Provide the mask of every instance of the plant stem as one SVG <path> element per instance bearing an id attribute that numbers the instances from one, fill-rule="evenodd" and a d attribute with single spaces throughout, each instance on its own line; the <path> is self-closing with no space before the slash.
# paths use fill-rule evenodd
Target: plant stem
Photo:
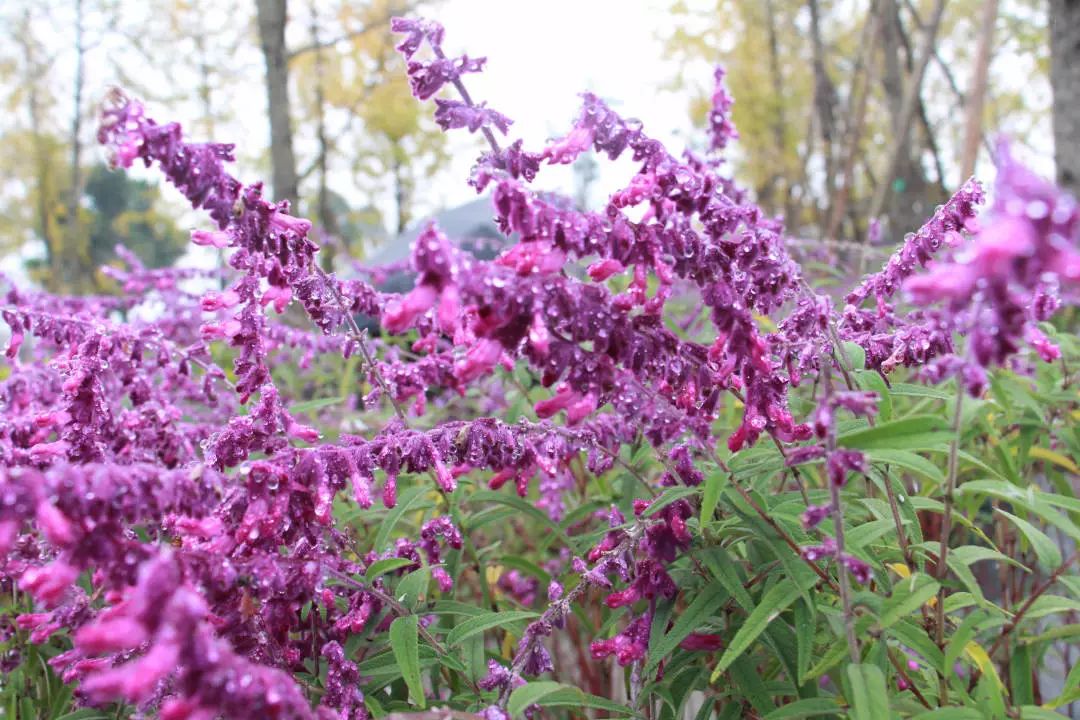
<path id="1" fill-rule="evenodd" d="M 940 586 L 937 594 L 935 640 L 939 647 L 945 649 L 945 615 L 944 610 L 945 588 L 943 582 L 948 573 L 947 566 L 949 543 L 952 527 L 952 513 L 957 474 L 959 437 L 960 436 L 964 390 L 962 382 L 957 378 L 957 391 L 952 422 L 953 437 L 950 443 L 948 464 L 940 545 L 937 562 L 936 575 Z M 940 703 L 943 707 L 948 702 L 948 679 L 943 674 L 940 680 Z"/>
<path id="2" fill-rule="evenodd" d="M 854 615 L 851 599 L 851 592 L 847 569 L 843 562 L 845 547 L 841 486 L 826 472 L 826 478 L 830 489 L 831 509 L 836 547 L 836 561 L 838 576 L 839 593 L 842 607 L 846 638 L 851 659 L 854 664 L 860 662 L 860 651 L 854 628 Z M 831 367 L 825 366 L 822 375 L 824 384 L 825 402 L 829 402 L 833 392 L 831 371 Z M 826 436 L 826 449 L 829 456 L 836 451 L 836 435 L 834 426 L 830 424 L 829 430 Z"/>
<path id="3" fill-rule="evenodd" d="M 571 604 L 593 584 L 583 574 L 581 580 L 575 587 L 560 598 L 550 603 L 536 624 L 549 623 L 569 615 Z M 616 557 L 633 549 L 641 538 L 649 524 L 648 518 L 641 518 L 627 532 L 627 536 L 614 548 L 600 556 L 594 565 L 598 565 L 610 557 Z M 521 644 L 511 664 L 510 677 L 514 678 L 520 675 L 529 656 L 536 644 L 540 642 L 541 635 L 537 633 L 526 633 L 526 637 Z M 497 703 L 498 707 L 505 709 L 513 688 L 511 683 L 501 690 Z"/>

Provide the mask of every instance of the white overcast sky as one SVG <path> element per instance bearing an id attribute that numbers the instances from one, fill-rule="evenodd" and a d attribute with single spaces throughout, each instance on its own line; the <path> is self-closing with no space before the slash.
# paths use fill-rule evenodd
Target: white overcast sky
<path id="1" fill-rule="evenodd" d="M 486 71 L 466 78 L 472 94 L 513 119 L 510 138 L 523 137 L 528 148 L 541 148 L 546 139 L 564 133 L 578 112 L 580 91 L 593 90 L 626 116 L 643 120 L 647 131 L 677 151 L 686 145 L 688 94 L 662 91 L 675 73 L 675 66 L 664 58 L 663 38 L 674 28 L 668 0 L 442 0 L 424 12 L 446 26 L 446 52 L 488 57 Z M 255 0 L 239 0 L 241 17 L 230 16 L 221 6 L 210 5 L 206 21 L 249 33 L 239 51 L 228 58 L 234 78 L 215 92 L 215 103 L 228 105 L 233 121 L 219 128 L 215 140 L 238 143 L 239 175 L 245 182 L 270 175 L 265 165 L 268 141 L 262 59 L 251 31 Z M 464 181 L 480 146 L 477 138 L 460 131 L 453 133 L 454 165 L 416 193 L 416 208 L 420 213 L 465 202 L 475 196 Z M 151 115 L 161 120 L 178 120 L 197 132 L 198 107 L 190 101 L 168 100 L 169 88 L 151 78 L 175 61 L 152 51 L 144 60 L 121 63 L 124 73 L 155 90 L 160 99 L 148 103 Z M 111 61 L 130 52 L 105 24 L 104 16 L 88 16 L 89 35 L 106 38 L 88 54 L 86 98 L 88 107 L 112 84 L 126 84 Z M 57 50 L 53 83 L 69 89 L 73 65 L 72 0 L 41 0 L 46 22 L 40 35 Z M 1025 85 L 1033 70 L 1028 58 L 1000 56 L 995 58 L 995 81 Z M 1049 125 L 1023 138 L 1043 173 L 1052 171 Z M 595 199 L 603 199 L 634 171 L 628 161 L 614 168 L 603 160 Z M 572 189 L 570 168 L 545 169 L 538 181 L 542 189 Z M 293 44 L 305 42 L 306 2 L 294 1 Z M 346 173 L 340 173 L 332 184 L 356 205 L 365 204 Z M 119 0 L 122 11 L 135 28 L 139 13 L 150 12 L 141 0 Z M 1046 106 L 1046 81 L 1035 80 L 1027 91 L 1033 105 Z M 0 0 L 0 23 L 14 21 L 20 2 Z M 297 136 L 299 164 L 304 167 L 311 154 L 304 131 Z M 932 120 L 959 109 L 939 102 L 928 107 Z M 959 64 L 953 68 L 961 87 L 967 85 L 966 68 Z M 702 64 L 700 86 L 706 89 L 711 81 L 709 68 Z M 86 122 L 86 142 L 92 140 L 93 120 Z M 692 0 L 689 4 L 710 4 L 708 0 Z M 388 210 L 386 199 L 376 204 Z"/>

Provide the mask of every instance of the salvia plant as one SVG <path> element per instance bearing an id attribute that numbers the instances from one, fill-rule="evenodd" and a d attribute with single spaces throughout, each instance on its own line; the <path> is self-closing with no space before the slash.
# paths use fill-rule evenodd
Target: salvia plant
<path id="1" fill-rule="evenodd" d="M 155 122 L 138 102 L 116 90 L 102 111 L 98 136 L 116 167 L 153 166 L 206 218 L 191 240 L 227 254 L 224 271 L 148 270 L 129 254 L 112 273 L 119 295 L 67 298 L 12 287 L 1 310 L 11 336 L 0 394 L 0 566 L 3 711 L 8 718 L 378 718 L 392 712 L 433 712 L 500 720 L 516 717 L 762 718 L 1053 718 L 1080 700 L 1077 546 L 1080 536 L 1080 346 L 1071 334 L 1080 284 L 1080 205 L 998 148 L 993 188 L 969 180 L 875 272 L 848 288 L 830 256 L 793 257 L 781 220 L 766 215 L 722 169 L 723 152 L 737 137 L 719 69 L 704 152 L 677 155 L 590 93 L 570 131 L 541 149 L 506 140 L 512 121 L 468 94 L 466 75 L 482 71 L 484 59 L 445 54 L 443 28 L 429 20 L 395 19 L 412 88 L 444 129 L 480 133 L 487 146 L 468 178 L 511 243 L 494 261 L 477 260 L 430 224 L 410 249 L 415 286 L 403 295 L 377 291 L 378 267 L 346 279 L 323 270 L 312 225 L 228 173 L 232 145 L 188 142 L 178 124 Z M 584 154 L 632 158 L 639 170 L 596 211 L 531 187 L 536 176 Z"/>

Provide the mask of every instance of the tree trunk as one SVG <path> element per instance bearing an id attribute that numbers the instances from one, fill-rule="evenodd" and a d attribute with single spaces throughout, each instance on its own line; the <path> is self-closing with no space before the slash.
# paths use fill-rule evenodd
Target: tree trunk
<path id="1" fill-rule="evenodd" d="M 830 217 L 824 235 L 825 240 L 836 240 L 842 223 L 847 211 L 856 160 L 864 128 L 871 85 L 874 45 L 877 34 L 877 2 L 872 2 L 861 32 L 860 49 L 852 75 L 844 113 L 845 125 L 842 147 L 842 158 L 836 185 L 830 204 Z"/>
<path id="2" fill-rule="evenodd" d="M 774 173 L 764 185 L 761 200 L 763 205 L 773 211 L 784 211 L 790 224 L 793 220 L 790 204 L 791 199 L 790 188 L 784 166 L 786 150 L 787 126 L 784 104 L 784 87 L 779 55 L 779 43 L 776 12 L 772 0 L 765 0 L 764 7 L 768 36 L 770 78 L 773 94 L 776 99 L 776 107 L 771 129 L 773 133 L 777 156 L 777 162 Z"/>
<path id="3" fill-rule="evenodd" d="M 924 30 L 921 47 L 915 57 L 911 73 L 898 104 L 894 102 L 896 110 L 894 128 L 895 134 L 887 152 L 885 171 L 871 201 L 870 218 L 879 216 L 896 179 L 906 180 L 909 185 L 911 179 L 921 179 L 921 172 L 911 155 L 911 131 L 920 100 L 920 91 L 928 62 L 933 53 L 934 45 L 944 8 L 945 0 L 937 0 L 931 17 Z M 887 26 L 894 21 L 893 29 L 900 32 L 899 19 L 895 2 L 885 2 L 886 9 L 883 25 Z M 886 53 L 886 75 L 895 74 L 900 54 L 896 50 L 890 63 L 890 52 Z M 898 213 L 901 217 L 891 218 L 900 221 L 892 224 L 894 231 L 898 223 L 903 228 L 917 221 L 906 213 Z M 886 32 L 888 46 L 896 40 L 891 33 Z M 910 165 L 907 172 L 900 171 Z"/>
<path id="4" fill-rule="evenodd" d="M 328 179 L 329 142 L 327 137 L 325 104 L 325 73 L 323 47 L 320 43 L 317 1 L 310 4 L 310 37 L 315 54 L 315 97 L 318 180 L 317 205 L 317 215 L 320 227 L 327 241 L 323 243 L 320 252 L 323 269 L 333 273 L 335 253 L 339 243 L 344 241 L 339 236 L 336 217 L 330 206 Z"/>
<path id="5" fill-rule="evenodd" d="M 961 163 L 961 183 L 973 175 L 982 135 L 982 118 L 987 86 L 988 71 L 993 47 L 993 36 L 998 10 L 998 0 L 985 0 L 979 38 L 975 57 L 972 83 L 967 95 L 964 141 Z"/>
<path id="6" fill-rule="evenodd" d="M 392 175 L 394 182 L 394 192 L 396 212 L 395 233 L 399 236 L 404 233 L 408 226 L 409 216 L 409 197 L 408 184 L 404 176 L 405 170 L 402 163 L 398 157 L 397 148 L 392 147 Z"/>
<path id="7" fill-rule="evenodd" d="M 1053 128 L 1057 181 L 1064 188 L 1080 198 L 1080 0 L 1050 0 L 1051 83 L 1053 95 Z"/>
<path id="8" fill-rule="evenodd" d="M 836 161 L 834 150 L 836 135 L 836 108 L 837 102 L 836 89 L 830 77 L 826 66 L 824 44 L 822 40 L 820 21 L 820 11 L 817 0 L 808 0 L 811 22 L 812 60 L 814 75 L 814 104 L 818 117 L 823 145 L 823 152 L 825 172 L 825 196 L 826 207 L 822 209 L 824 218 L 831 217 L 829 205 L 836 188 Z"/>
<path id="9" fill-rule="evenodd" d="M 285 43 L 285 31 L 287 19 L 287 0 L 256 0 L 259 36 L 266 67 L 266 85 L 271 138 L 271 157 L 274 200 L 288 200 L 295 213 L 298 205 L 298 178 L 292 140 L 291 115 L 289 95 L 288 52 Z"/>
<path id="10" fill-rule="evenodd" d="M 58 253 L 56 239 L 53 235 L 49 204 L 49 194 L 53 185 L 52 168 L 44 134 L 44 115 L 39 90 L 45 80 L 31 33 L 33 22 L 28 7 L 24 12 L 22 29 L 18 35 L 26 66 L 27 108 L 31 125 L 35 179 L 37 186 L 36 203 L 37 229 L 45 250 L 45 265 L 51 269 Z M 56 287 L 60 278 L 48 277 L 44 281 L 47 287 Z"/>
<path id="11" fill-rule="evenodd" d="M 81 164 L 82 145 L 81 140 L 82 98 L 85 79 L 84 7 L 83 0 L 75 0 L 76 19 L 75 37 L 76 62 L 73 93 L 73 111 L 70 137 L 71 149 L 70 185 L 68 198 L 65 234 L 67 238 L 61 263 L 61 274 L 66 286 L 79 290 L 93 286 L 93 270 L 79 221 L 79 210 L 82 187 Z"/>

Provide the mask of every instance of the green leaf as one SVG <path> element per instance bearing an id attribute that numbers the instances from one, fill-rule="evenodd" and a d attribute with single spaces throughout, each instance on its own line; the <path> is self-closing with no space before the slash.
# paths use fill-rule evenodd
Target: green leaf
<path id="1" fill-rule="evenodd" d="M 514 494 L 487 490 L 483 490 L 475 493 L 469 497 L 469 503 L 483 504 L 488 503 L 500 504 L 511 507 L 521 513 L 530 517 L 558 537 L 569 544 L 569 540 L 564 529 L 553 523 L 546 513 L 540 510 L 532 503 L 526 501 Z"/>
<path id="2" fill-rule="evenodd" d="M 398 583 L 395 589 L 397 597 L 406 607 L 413 608 L 426 594 L 431 576 L 431 568 L 424 566 L 404 576 Z"/>
<path id="3" fill-rule="evenodd" d="M 914 384 L 898 382 L 899 383 L 892 383 L 890 390 L 892 395 L 897 396 L 903 396 L 944 400 L 954 400 L 956 393 L 942 390 L 937 388 Z"/>
<path id="4" fill-rule="evenodd" d="M 690 605 L 678 616 L 671 630 L 654 645 L 650 646 L 646 670 L 647 676 L 664 659 L 668 657 L 685 638 L 704 623 L 729 596 L 721 582 L 716 581 L 697 593 Z"/>
<path id="5" fill-rule="evenodd" d="M 1016 704 L 1034 704 L 1034 698 L 1031 649 L 1028 645 L 1015 645 L 1011 654 L 1008 667 L 1011 684 L 1011 701 Z"/>
<path id="6" fill-rule="evenodd" d="M 859 550 L 880 537 L 891 532 L 895 535 L 895 521 L 891 518 L 876 520 L 868 522 L 851 529 L 846 535 L 846 547 L 853 551 Z"/>
<path id="7" fill-rule="evenodd" d="M 944 473 L 936 464 L 913 452 L 902 450 L 878 449 L 870 449 L 865 453 L 871 462 L 887 464 L 900 467 L 923 476 L 940 484 L 944 484 L 946 480 Z"/>
<path id="8" fill-rule="evenodd" d="M 951 668 L 962 655 L 969 642 L 974 638 L 978 623 L 986 619 L 986 614 L 982 612 L 973 612 L 964 618 L 950 639 L 946 647 L 942 666 L 940 670 L 944 672 Z"/>
<path id="9" fill-rule="evenodd" d="M 323 408 L 343 403 L 346 399 L 345 397 L 333 397 L 331 398 L 322 398 L 299 402 L 290 406 L 288 411 L 292 414 L 299 414 L 308 413 L 319 410 Z"/>
<path id="10" fill-rule="evenodd" d="M 413 560 L 402 558 L 385 558 L 376 561 L 369 567 L 365 574 L 365 583 L 369 583 L 380 576 L 411 565 L 415 564 Z"/>
<path id="11" fill-rule="evenodd" d="M 811 602 L 803 599 L 794 606 L 794 616 L 797 641 L 797 684 L 802 685 L 805 681 L 813 650 L 816 625 L 816 609 Z"/>
<path id="12" fill-rule="evenodd" d="M 793 702 L 777 709 L 765 716 L 764 720 L 794 720 L 828 714 L 835 714 L 841 711 L 840 706 L 833 700 L 825 698 L 808 698 Z"/>
<path id="13" fill-rule="evenodd" d="M 701 504 L 700 522 L 702 526 L 711 521 L 714 515 L 719 498 L 722 483 L 726 480 L 726 476 L 720 472 L 713 472 L 706 477 Z"/>
<path id="14" fill-rule="evenodd" d="M 676 485 L 667 489 L 658 497 L 652 501 L 642 515 L 642 517 L 650 517 L 668 505 L 680 499 L 694 495 L 698 492 L 698 488 L 680 485 Z"/>
<path id="15" fill-rule="evenodd" d="M 1062 563 L 1062 556 L 1057 544 L 1043 532 L 1028 522 L 1014 515 L 999 508 L 994 508 L 998 513 L 1006 517 L 1020 530 L 1031 545 L 1037 556 L 1045 568 L 1053 570 L 1057 569 Z"/>
<path id="16" fill-rule="evenodd" d="M 790 579 L 784 578 L 771 588 L 763 597 L 736 633 L 713 672 L 709 682 L 715 682 L 730 665 L 745 651 L 773 620 L 799 597 L 799 589 Z"/>
<path id="17" fill-rule="evenodd" d="M 921 623 L 922 618 L 919 614 L 893 624 L 888 630 L 889 634 L 920 655 L 934 668 L 939 669 L 944 667 L 943 654 L 934 642 L 930 639 Z"/>
<path id="18" fill-rule="evenodd" d="M 865 350 L 859 345 L 850 341 L 841 341 L 843 355 L 851 364 L 851 369 L 855 370 L 859 370 L 865 367 L 866 363 L 865 354 Z"/>
<path id="19" fill-rule="evenodd" d="M 1062 720 L 1063 715 L 1039 706 L 1029 705 L 1020 708 L 1020 716 L 1021 720 Z"/>
<path id="20" fill-rule="evenodd" d="M 929 576 L 919 573 L 915 573 L 908 578 L 899 580 L 893 589 L 892 595 L 884 601 L 878 622 L 879 628 L 884 629 L 889 627 L 917 610 L 939 591 L 940 584 Z"/>
<path id="21" fill-rule="evenodd" d="M 1036 599 L 1030 606 L 1025 616 L 1028 619 L 1035 619 L 1058 613 L 1080 612 L 1080 600 L 1056 595 L 1045 594 Z"/>
<path id="22" fill-rule="evenodd" d="M 414 504 L 421 500 L 427 488 L 413 487 L 407 489 L 399 495 L 397 505 L 390 510 L 380 525 L 372 547 L 379 553 L 384 549 L 396 525 L 405 513 L 409 511 Z"/>
<path id="23" fill-rule="evenodd" d="M 891 717 L 888 696 L 884 674 L 878 666 L 870 664 L 852 664 L 847 667 L 847 677 L 851 687 L 851 695 L 850 702 L 852 711 L 851 716 L 852 720 L 883 720 Z"/>
<path id="24" fill-rule="evenodd" d="M 391 625 L 389 632 L 390 643 L 393 654 L 413 701 L 422 709 L 426 707 L 420 672 L 418 629 L 418 616 L 410 614 L 395 619 Z"/>
<path id="25" fill-rule="evenodd" d="M 504 612 L 489 612 L 482 615 L 471 617 L 454 627 L 446 637 L 447 646 L 453 647 L 459 644 L 464 640 L 472 636 L 492 628 L 538 617 L 538 613 L 525 611 L 508 611 Z"/>
<path id="26" fill-rule="evenodd" d="M 959 707 L 948 707 L 944 708 L 939 708 L 921 713 L 913 717 L 912 720 L 985 720 L 985 716 L 981 712 L 973 708 Z"/>
<path id="27" fill-rule="evenodd" d="M 1062 531 L 1076 541 L 1080 541 L 1080 527 L 1050 506 L 1049 499 L 1052 493 L 1045 493 L 1035 486 L 1022 488 L 1007 482 L 995 480 L 975 480 L 966 482 L 956 490 L 960 495 L 990 495 L 1020 506 Z"/>
<path id="28" fill-rule="evenodd" d="M 545 707 L 568 707 L 597 709 L 612 713 L 618 713 L 628 715 L 632 714 L 632 710 L 625 706 L 602 697 L 586 693 L 575 687 L 562 685 L 559 689 L 549 694 L 545 694 L 536 704 Z"/>
<path id="29" fill-rule="evenodd" d="M 741 695 L 749 700 L 754 709 L 761 715 L 765 715 L 774 710 L 776 706 L 771 698 L 769 690 L 756 663 L 751 661 L 749 657 L 742 656 L 732 662 L 729 672 L 734 687 L 738 688 Z"/>
<path id="30" fill-rule="evenodd" d="M 855 375 L 861 388 L 877 393 L 879 398 L 878 409 L 878 415 L 881 422 L 890 422 L 893 418 L 893 403 L 891 390 L 877 371 L 863 371 Z"/>
<path id="31" fill-rule="evenodd" d="M 540 704 L 544 697 L 562 690 L 564 686 L 560 683 L 552 681 L 537 681 L 528 683 L 514 689 L 509 698 L 507 709 L 511 717 L 519 717 L 529 705 Z"/>
<path id="32" fill-rule="evenodd" d="M 946 445 L 953 437 L 946 421 L 939 415 L 914 415 L 905 418 L 884 423 L 879 423 L 873 427 L 847 432 L 840 435 L 837 442 L 844 447 L 866 450 L 922 450 L 931 449 Z"/>

